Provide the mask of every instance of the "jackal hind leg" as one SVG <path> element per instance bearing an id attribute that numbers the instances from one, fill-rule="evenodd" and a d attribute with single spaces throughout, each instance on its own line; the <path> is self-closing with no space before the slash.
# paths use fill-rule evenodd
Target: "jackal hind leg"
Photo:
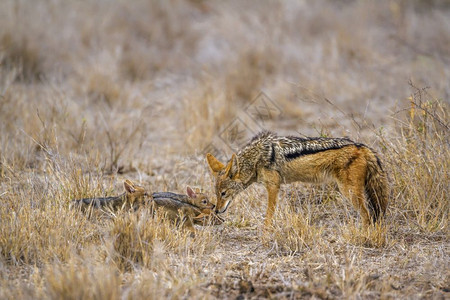
<path id="1" fill-rule="evenodd" d="M 343 181 L 345 182 L 338 182 L 339 189 L 343 196 L 351 201 L 353 205 L 359 212 L 363 222 L 364 226 L 370 225 L 370 214 L 368 208 L 366 204 L 364 193 L 364 181 L 360 180 L 354 181 L 348 180 Z"/>
<path id="2" fill-rule="evenodd" d="M 268 200 L 266 216 L 264 224 L 266 228 L 271 225 L 277 202 L 277 198 L 280 187 L 280 176 L 278 172 L 273 170 L 263 170 L 260 175 L 265 186 L 268 194 Z"/>

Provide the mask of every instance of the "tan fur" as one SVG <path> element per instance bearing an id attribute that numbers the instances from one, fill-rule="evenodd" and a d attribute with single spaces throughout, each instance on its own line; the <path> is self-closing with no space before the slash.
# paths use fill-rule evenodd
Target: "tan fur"
<path id="1" fill-rule="evenodd" d="M 127 206 L 130 208 L 134 208 L 139 207 L 143 205 L 148 195 L 148 194 L 145 188 L 136 184 L 129 180 L 125 180 L 124 182 L 125 194 L 125 200 L 123 205 L 122 203 L 122 207 Z"/>
<path id="2" fill-rule="evenodd" d="M 215 188 L 217 197 L 216 212 L 224 212 L 233 198 L 244 189 L 255 182 L 263 183 L 268 193 L 268 203 L 265 224 L 269 225 L 275 211 L 278 192 L 281 184 L 299 181 L 318 183 L 328 180 L 334 180 L 338 185 L 340 191 L 359 211 L 365 225 L 380 220 L 384 214 L 388 203 L 387 196 L 387 179 L 380 162 L 375 153 L 365 145 L 356 143 L 346 139 L 279 137 L 272 133 L 264 132 L 253 138 L 251 142 L 236 155 L 234 153 L 229 162 L 225 165 L 220 162 L 212 155 L 208 153 L 206 157 L 208 164 L 215 179 Z"/>
<path id="3" fill-rule="evenodd" d="M 214 212 L 215 205 L 210 202 L 206 194 L 202 193 L 200 189 L 193 190 L 189 187 L 187 187 L 186 195 L 183 195 L 171 193 L 154 193 L 152 196 L 152 204 L 154 209 L 162 209 L 167 218 L 178 223 L 182 222 L 184 227 L 194 232 L 194 224 L 203 225 L 218 225 L 223 223 L 223 219 L 216 215 Z"/>

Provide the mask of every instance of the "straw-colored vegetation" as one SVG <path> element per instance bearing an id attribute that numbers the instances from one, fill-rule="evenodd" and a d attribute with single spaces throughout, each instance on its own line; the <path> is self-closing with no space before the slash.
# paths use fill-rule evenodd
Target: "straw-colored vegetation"
<path id="1" fill-rule="evenodd" d="M 22 1 L 0 0 L 0 299 L 44 299 L 279 298 L 429 298 L 442 299 L 450 297 L 449 180 L 450 14 L 449 1 L 424 1 L 210 1 Z M 320 186 L 299 183 L 283 186 L 272 229 L 262 229 L 266 200 L 264 188 L 255 184 L 233 202 L 221 226 L 198 227 L 195 235 L 143 210 L 90 217 L 69 208 L 70 199 L 120 194 L 123 179 L 130 178 L 152 191 L 184 191 L 187 184 L 212 191 L 211 177 L 204 159 L 205 149 L 217 148 L 226 157 L 232 154 L 223 133 L 236 119 L 245 124 L 244 139 L 264 127 L 282 134 L 346 136 L 373 147 L 380 155 L 389 174 L 390 204 L 384 226 L 362 229 L 356 212 L 332 184 Z M 254 119 L 246 113 L 262 90 L 277 110 L 263 119 Z"/>

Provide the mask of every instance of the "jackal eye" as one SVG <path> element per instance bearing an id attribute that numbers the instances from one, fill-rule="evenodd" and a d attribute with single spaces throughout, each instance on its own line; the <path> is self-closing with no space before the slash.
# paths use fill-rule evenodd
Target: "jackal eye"
<path id="1" fill-rule="evenodd" d="M 225 197 L 226 193 L 226 191 L 223 191 L 221 194 L 222 197 Z"/>
<path id="2" fill-rule="evenodd" d="M 202 201 L 203 204 L 207 204 L 207 201 L 205 200 Z"/>

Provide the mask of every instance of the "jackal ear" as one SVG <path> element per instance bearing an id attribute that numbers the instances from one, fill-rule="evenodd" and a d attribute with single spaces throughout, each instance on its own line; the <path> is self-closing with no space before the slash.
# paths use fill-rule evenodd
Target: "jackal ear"
<path id="1" fill-rule="evenodd" d="M 196 198 L 197 196 L 197 194 L 193 191 L 191 187 L 187 186 L 186 190 L 187 194 L 190 198 Z"/>
<path id="2" fill-rule="evenodd" d="M 225 167 L 223 163 L 222 163 L 213 156 L 212 154 L 208 153 L 207 152 L 206 157 L 207 161 L 211 171 L 215 177 L 216 175 L 217 177 L 218 172 L 224 168 Z"/>
<path id="3" fill-rule="evenodd" d="M 231 178 L 238 177 L 239 171 L 239 167 L 236 154 L 233 153 L 232 157 L 231 158 L 226 167 L 225 172 L 225 176 L 227 176 Z"/>
<path id="4" fill-rule="evenodd" d="M 236 155 L 234 153 L 232 157 L 233 163 L 233 165 L 231 169 L 231 173 L 233 177 L 233 179 L 235 179 L 239 178 L 240 172 L 238 160 Z"/>
<path id="5" fill-rule="evenodd" d="M 126 192 L 130 194 L 135 192 L 136 190 L 134 184 L 129 180 L 125 180 L 124 183 L 124 187 Z"/>

